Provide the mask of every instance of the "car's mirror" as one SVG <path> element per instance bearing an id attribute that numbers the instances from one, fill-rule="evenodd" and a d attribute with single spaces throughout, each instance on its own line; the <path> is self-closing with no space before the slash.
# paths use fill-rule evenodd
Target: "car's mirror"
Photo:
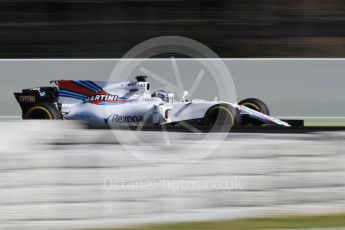
<path id="1" fill-rule="evenodd" d="M 184 91 L 183 93 L 182 100 L 180 101 L 184 102 L 188 101 L 188 97 L 187 99 L 188 95 L 188 91 Z"/>
<path id="2" fill-rule="evenodd" d="M 173 103 L 174 101 L 174 93 L 169 93 L 168 96 L 169 103 Z"/>

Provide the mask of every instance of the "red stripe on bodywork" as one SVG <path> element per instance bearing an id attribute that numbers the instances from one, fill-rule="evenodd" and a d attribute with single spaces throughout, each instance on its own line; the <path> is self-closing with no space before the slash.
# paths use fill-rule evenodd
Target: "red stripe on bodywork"
<path id="1" fill-rule="evenodd" d="M 95 92 L 79 85 L 71 81 L 65 80 L 60 80 L 62 81 L 58 81 L 58 84 L 59 88 L 63 88 L 77 93 L 83 94 L 90 97 L 91 96 L 95 95 Z"/>

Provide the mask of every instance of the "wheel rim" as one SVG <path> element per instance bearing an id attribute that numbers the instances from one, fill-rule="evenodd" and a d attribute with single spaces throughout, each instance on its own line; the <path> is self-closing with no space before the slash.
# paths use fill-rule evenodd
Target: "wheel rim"
<path id="1" fill-rule="evenodd" d="M 45 108 L 41 106 L 35 106 L 28 111 L 26 116 L 24 117 L 27 119 L 41 119 L 52 120 L 53 118 L 51 114 L 48 109 Z"/>
<path id="2" fill-rule="evenodd" d="M 209 125 L 220 127 L 227 127 L 231 128 L 234 124 L 235 120 L 234 115 L 228 109 L 221 107 L 216 107 L 210 111 L 211 113 L 209 121 Z"/>

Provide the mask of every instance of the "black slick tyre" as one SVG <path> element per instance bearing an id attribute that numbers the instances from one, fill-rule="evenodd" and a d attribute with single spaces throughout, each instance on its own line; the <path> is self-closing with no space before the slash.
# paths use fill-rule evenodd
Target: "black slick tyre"
<path id="1" fill-rule="evenodd" d="M 261 100 L 256 98 L 249 98 L 244 100 L 243 100 L 238 103 L 238 104 L 249 108 L 267 115 L 270 115 L 270 112 L 267 105 Z"/>
<path id="2" fill-rule="evenodd" d="M 62 116 L 60 112 L 56 107 L 54 104 L 50 103 L 37 103 L 39 104 L 35 104 L 29 108 L 27 110 L 23 115 L 23 119 L 29 120 L 34 119 L 49 120 L 62 119 Z"/>
<path id="3" fill-rule="evenodd" d="M 203 122 L 204 126 L 210 128 L 214 131 L 228 131 L 232 128 L 237 126 L 241 124 L 241 122 L 239 114 L 236 108 L 233 108 L 227 105 L 225 105 L 219 104 L 221 105 L 216 105 L 210 108 L 206 113 L 204 117 Z"/>

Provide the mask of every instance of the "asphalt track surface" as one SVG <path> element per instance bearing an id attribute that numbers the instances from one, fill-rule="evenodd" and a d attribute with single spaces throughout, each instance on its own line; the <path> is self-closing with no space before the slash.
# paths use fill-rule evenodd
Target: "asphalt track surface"
<path id="1" fill-rule="evenodd" d="M 249 126 L 245 127 L 236 127 L 226 132 L 233 133 L 267 133 L 296 134 L 324 132 L 340 132 L 345 131 L 345 126 L 294 126 L 290 127 L 268 126 Z M 197 129 L 191 129 L 190 127 L 178 126 L 147 126 L 139 127 L 134 126 L 130 127 L 126 127 L 118 128 L 116 129 L 131 130 L 136 130 L 146 132 L 154 131 L 155 132 L 161 132 L 165 131 L 169 132 L 173 132 L 200 133 L 198 132 L 205 133 L 210 132 L 210 128 L 201 126 L 192 126 Z M 8 117 L 4 116 L 0 118 L 0 124 L 10 124 L 14 122 L 22 121 L 20 117 L 8 116 Z M 110 129 L 102 127 L 92 127 L 84 125 L 83 124 L 83 128 L 88 129 Z"/>
<path id="2" fill-rule="evenodd" d="M 344 211 L 344 190 L 345 186 L 344 173 L 344 132 L 330 132 L 325 128 L 312 128 L 314 132 L 302 134 L 258 133 L 245 133 L 244 128 L 237 133 L 215 134 L 201 134 L 174 132 L 169 133 L 157 132 L 113 132 L 109 130 L 85 130 L 78 123 L 66 121 L 33 121 L 9 120 L 0 122 L 0 156 L 3 160 L 0 169 L 1 182 L 0 187 L 0 221 L 5 229 L 79 229 L 116 227 L 170 222 L 246 218 L 282 214 L 340 213 Z M 292 128 L 287 130 L 301 132 L 311 128 Z M 111 179 L 110 188 L 105 186 L 105 179 Z M 275 130 L 271 127 L 261 131 Z"/>

